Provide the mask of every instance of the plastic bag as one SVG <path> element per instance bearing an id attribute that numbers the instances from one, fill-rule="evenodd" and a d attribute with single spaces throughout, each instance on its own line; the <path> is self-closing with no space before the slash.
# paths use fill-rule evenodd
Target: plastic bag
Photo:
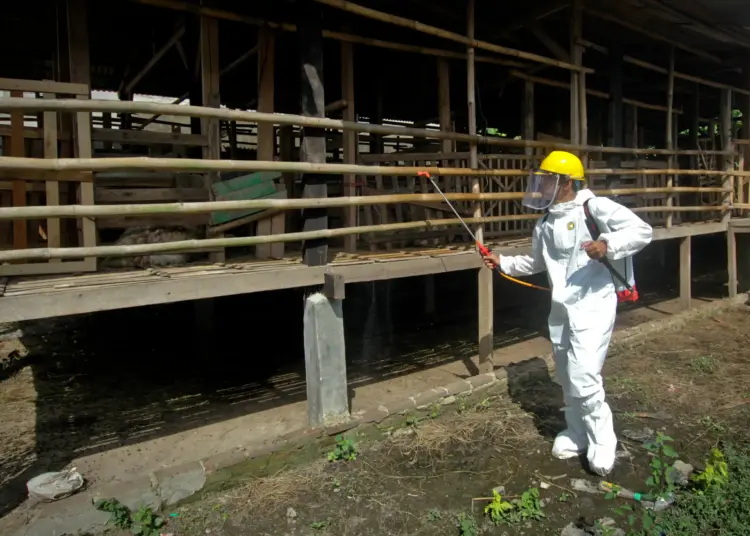
<path id="1" fill-rule="evenodd" d="M 29 497 L 41 500 L 52 501 L 58 500 L 69 496 L 79 490 L 84 484 L 84 480 L 81 474 L 77 472 L 76 468 L 72 468 L 62 472 L 52 472 L 44 473 L 33 478 L 27 482 L 27 486 Z"/>

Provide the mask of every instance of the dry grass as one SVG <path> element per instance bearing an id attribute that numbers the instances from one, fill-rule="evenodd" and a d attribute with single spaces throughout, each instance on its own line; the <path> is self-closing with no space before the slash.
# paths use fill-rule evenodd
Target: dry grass
<path id="1" fill-rule="evenodd" d="M 496 449 L 514 449 L 518 446 L 542 439 L 534 425 L 531 417 L 508 399 L 503 397 L 493 397 L 467 410 L 449 414 L 439 419 L 427 419 L 412 427 L 412 433 L 398 435 L 390 440 L 389 445 L 391 449 L 395 448 L 403 455 L 409 457 L 425 456 L 432 458 L 439 458 L 450 452 L 452 448 L 459 446 L 469 446 L 481 443 L 490 444 Z"/>
<path id="2" fill-rule="evenodd" d="M 688 322 L 613 349 L 613 359 L 609 360 L 605 371 L 610 393 L 616 398 L 620 396 L 647 401 L 655 408 L 693 416 L 700 420 L 709 414 L 714 420 L 727 418 L 729 413 L 750 403 L 750 334 L 747 327 L 750 321 L 750 310 L 743 306 L 697 317 Z"/>

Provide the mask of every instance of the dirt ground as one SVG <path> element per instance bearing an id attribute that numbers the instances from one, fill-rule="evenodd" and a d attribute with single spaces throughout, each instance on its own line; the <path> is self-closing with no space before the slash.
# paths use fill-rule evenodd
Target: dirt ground
<path id="1" fill-rule="evenodd" d="M 178 535 L 360 535 L 458 535 L 457 516 L 474 514 L 481 534 L 529 535 L 558 534 L 569 522 L 591 526 L 597 518 L 612 516 L 612 504 L 599 496 L 570 490 L 570 478 L 585 478 L 596 484 L 599 480 L 587 472 L 581 460 L 556 461 L 549 456 L 552 438 L 563 426 L 559 387 L 552 382 L 541 361 L 510 368 L 508 392 L 465 406 L 460 401 L 434 409 L 426 419 L 408 421 L 382 440 L 353 437 L 359 453 L 355 461 L 319 462 L 248 481 L 228 490 L 207 496 L 172 513 L 167 533 Z M 606 385 L 619 432 L 649 427 L 672 435 L 681 460 L 701 467 L 708 449 L 720 439 L 746 440 L 750 412 L 750 358 L 748 325 L 750 309 L 740 305 L 724 311 L 702 314 L 658 333 L 629 340 L 613 347 L 606 368 Z M 540 491 L 545 519 L 510 527 L 491 526 L 482 513 L 493 488 L 504 486 L 508 499 L 540 484 L 541 479 L 550 485 Z M 649 456 L 638 442 L 621 439 L 622 456 L 609 480 L 634 490 L 643 489 Z"/>

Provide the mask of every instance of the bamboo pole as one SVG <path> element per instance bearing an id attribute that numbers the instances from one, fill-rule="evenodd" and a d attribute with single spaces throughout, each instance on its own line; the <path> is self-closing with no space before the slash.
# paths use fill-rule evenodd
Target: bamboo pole
<path id="1" fill-rule="evenodd" d="M 200 16 L 204 16 L 257 26 L 262 26 L 266 25 L 273 29 L 291 32 L 297 32 L 296 25 L 288 23 L 279 23 L 242 15 L 230 11 L 206 7 L 201 7 L 181 1 L 171 0 L 130 0 L 139 3 L 177 11 L 188 12 Z M 466 55 L 447 50 L 428 48 L 369 38 L 328 30 L 323 30 L 323 38 L 361 44 L 374 47 L 408 52 L 425 55 L 466 60 Z M 477 61 L 522 68 L 529 66 L 526 64 L 508 59 L 482 56 Z"/>
<path id="2" fill-rule="evenodd" d="M 750 90 L 713 81 L 703 78 L 676 71 L 673 74 L 677 78 L 714 88 L 721 89 L 727 89 L 741 94 L 750 95 Z M 623 61 L 639 67 L 666 75 L 669 75 L 669 69 L 660 66 L 625 54 Z M 604 54 L 608 54 L 609 50 L 608 48 L 581 38 L 581 44 L 586 47 L 597 51 Z"/>
<path id="3" fill-rule="evenodd" d="M 266 199 L 172 203 L 102 205 L 79 205 L 0 207 L 0 220 L 59 218 L 63 217 L 78 218 L 101 218 L 123 216 L 174 215 L 208 213 L 219 211 L 264 210 L 280 211 L 285 210 L 294 210 L 408 203 L 432 203 L 444 201 L 440 194 L 393 194 L 365 196 L 291 199 Z M 726 193 L 727 189 L 720 187 L 676 187 L 674 188 L 627 188 L 604 190 L 593 190 L 597 195 L 604 196 L 647 194 L 693 193 Z M 520 200 L 525 196 L 525 192 L 461 193 L 453 193 L 445 192 L 446 197 L 451 201 L 479 201 Z M 539 215 L 532 215 L 535 219 Z"/>
<path id="4" fill-rule="evenodd" d="M 562 89 L 569 90 L 571 86 L 569 82 L 564 82 L 528 74 L 515 70 L 510 71 L 511 76 L 527 81 L 537 83 L 551 87 L 557 87 Z M 664 112 L 667 112 L 667 107 L 648 103 L 633 99 L 623 98 L 623 103 L 635 106 L 641 108 Z M 586 88 L 586 94 L 599 98 L 606 99 L 610 98 L 609 93 L 592 89 Z M 673 113 L 682 115 L 683 111 L 679 109 L 674 109 Z"/>
<path id="5" fill-rule="evenodd" d="M 15 172 L 25 172 L 25 180 L 41 180 L 27 173 L 31 171 L 52 171 L 56 172 L 79 171 L 89 171 L 98 172 L 105 171 L 146 169 L 152 171 L 194 171 L 198 172 L 215 171 L 257 171 L 291 173 L 306 173 L 340 175 L 349 174 L 384 176 L 416 176 L 420 173 L 425 172 L 437 176 L 466 176 L 475 177 L 508 176 L 528 176 L 528 170 L 510 169 L 483 169 L 423 167 L 371 166 L 348 164 L 318 164 L 302 162 L 261 161 L 243 160 L 213 160 L 178 158 L 125 157 L 105 158 L 74 158 L 46 159 L 15 157 L 0 157 L 0 170 L 11 170 Z M 750 176 L 750 171 L 742 171 L 670 169 L 589 169 L 589 175 L 683 175 Z"/>
<path id="6" fill-rule="evenodd" d="M 413 229 L 430 229 L 442 226 L 461 226 L 461 221 L 457 219 L 440 219 L 411 222 L 344 228 L 261 236 L 203 239 L 199 239 L 149 244 L 79 247 L 63 248 L 42 248 L 0 251 L 0 264 L 16 261 L 36 261 L 58 259 L 76 259 L 90 257 L 112 257 L 161 254 L 170 252 L 201 251 L 218 248 L 255 246 L 262 244 L 293 242 L 347 236 L 353 234 L 380 233 Z M 467 224 L 476 224 L 503 221 L 531 220 L 533 215 L 508 215 L 465 219 Z M 724 207 L 702 207 L 670 207 L 673 211 L 722 211 Z M 637 212 L 664 212 L 666 207 L 638 207 Z"/>
<path id="7" fill-rule="evenodd" d="M 659 34 L 637 25 L 626 21 L 620 16 L 616 14 L 597 10 L 590 6 L 587 6 L 583 9 L 591 15 L 598 18 L 612 22 L 632 31 L 638 33 L 645 35 L 652 39 L 664 42 L 691 53 L 695 55 L 712 61 L 721 64 L 722 62 L 720 58 L 714 55 L 708 53 L 703 50 L 691 47 L 665 37 Z"/>
<path id="8" fill-rule="evenodd" d="M 579 72 L 594 72 L 594 70 L 575 65 L 570 63 L 527 52 L 514 49 L 475 39 L 473 36 L 465 36 L 413 20 L 382 12 L 343 0 L 314 0 L 319 3 L 368 18 L 374 20 L 407 28 L 423 33 L 459 43 L 472 48 L 477 48 L 505 55 Z"/>
<path id="9" fill-rule="evenodd" d="M 326 118 L 315 118 L 292 114 L 266 113 L 187 105 L 181 105 L 136 101 L 119 101 L 63 99 L 46 100 L 17 97 L 0 98 L 0 110 L 25 110 L 37 112 L 53 111 L 58 112 L 103 112 L 134 114 L 157 114 L 218 119 L 228 121 L 256 123 L 269 123 L 281 126 L 285 125 L 338 130 L 349 130 L 366 133 L 407 137 L 420 137 L 508 147 L 533 147 L 550 150 L 562 150 L 636 155 L 667 155 L 671 154 L 692 155 L 726 155 L 725 151 L 717 151 L 650 149 L 639 149 L 619 147 L 606 147 L 569 144 L 530 140 L 517 140 L 508 138 L 476 136 L 454 132 L 389 125 L 369 124 Z"/>

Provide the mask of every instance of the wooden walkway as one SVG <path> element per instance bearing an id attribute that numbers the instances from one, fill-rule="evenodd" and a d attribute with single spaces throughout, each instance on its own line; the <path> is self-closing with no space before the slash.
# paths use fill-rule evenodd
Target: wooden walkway
<path id="1" fill-rule="evenodd" d="M 327 266 L 309 267 L 302 264 L 299 256 L 269 261 L 236 261 L 223 264 L 197 264 L 171 268 L 103 272 L 77 275 L 6 278 L 0 282 L 0 323 L 85 313 L 283 289 L 323 285 L 325 271 L 331 271 L 342 275 L 347 283 L 354 283 L 442 273 L 479 268 L 482 262 L 472 246 L 467 244 L 430 248 L 407 248 L 386 252 L 337 253 Z M 727 224 L 717 222 L 676 226 L 669 229 L 655 229 L 654 240 L 661 240 L 727 231 Z M 487 242 L 495 252 L 508 255 L 528 253 L 531 241 L 527 236 Z"/>

